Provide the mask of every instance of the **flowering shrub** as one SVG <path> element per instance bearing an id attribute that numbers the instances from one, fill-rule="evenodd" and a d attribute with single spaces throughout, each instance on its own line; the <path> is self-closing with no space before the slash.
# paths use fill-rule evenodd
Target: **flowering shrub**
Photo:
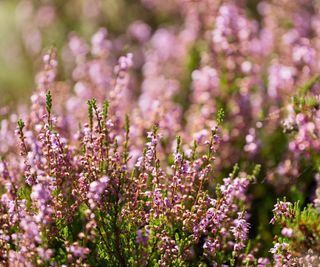
<path id="1" fill-rule="evenodd" d="M 245 249 L 249 226 L 243 209 L 247 198 L 245 194 L 250 181 L 255 177 L 237 173 L 237 169 L 217 187 L 217 194 L 210 194 L 205 188 L 212 176 L 214 157 L 219 140 L 216 128 L 212 130 L 211 137 L 206 143 L 208 148 L 205 154 L 198 154 L 196 141 L 189 156 L 181 152 L 181 139 L 177 138 L 176 150 L 170 162 L 158 159 L 157 150 L 161 137 L 156 127 L 146 135 L 148 140 L 143 151 L 134 165 L 130 166 L 130 136 L 129 117 L 126 118 L 123 130 L 115 130 L 115 122 L 109 114 L 109 103 L 104 102 L 102 109 L 98 107 L 95 99 L 88 101 L 88 109 L 89 121 L 80 128 L 75 146 L 61 136 L 56 125 L 57 118 L 52 114 L 52 97 L 49 90 L 44 104 L 46 112 L 39 120 L 35 129 L 26 130 L 25 122 L 18 120 L 17 135 L 20 141 L 20 151 L 25 163 L 21 166 L 11 166 L 19 169 L 22 173 L 8 167 L 4 160 L 2 164 L 3 181 L 6 190 L 1 199 L 3 205 L 2 218 L 4 227 L 2 231 L 1 240 L 4 249 L 1 255 L 5 263 L 30 265 L 37 264 L 110 264 L 115 266 L 157 264 L 162 266 L 211 261 L 222 263 L 225 259 L 242 263 L 245 259 Z M 202 252 L 196 252 L 196 247 L 202 247 Z M 18 172 L 18 176 L 14 177 L 13 171 Z"/>
<path id="2" fill-rule="evenodd" d="M 116 37 L 105 28 L 99 28 L 89 41 L 73 32 L 64 48 L 51 48 L 43 57 L 43 68 L 36 76 L 36 85 L 29 107 L 20 107 L 10 114 L 7 107 L 0 108 L 0 263 L 6 266 L 318 266 L 320 261 L 320 187 L 319 164 L 320 160 L 319 63 L 319 4 L 311 1 L 258 1 L 257 6 L 245 1 L 159 1 L 145 0 L 137 5 L 151 12 L 174 17 L 172 24 L 147 23 L 140 20 L 130 23 L 124 35 Z M 27 1 L 21 4 L 33 6 L 32 12 L 51 14 L 51 20 L 39 27 L 44 29 L 57 19 L 55 3 L 46 7 Z M 100 1 L 92 0 L 91 17 L 98 18 Z"/>

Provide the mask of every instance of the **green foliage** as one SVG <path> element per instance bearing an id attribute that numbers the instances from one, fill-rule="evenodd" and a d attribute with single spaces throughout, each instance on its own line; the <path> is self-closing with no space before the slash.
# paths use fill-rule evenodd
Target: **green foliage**
<path id="1" fill-rule="evenodd" d="M 89 122 L 89 126 L 92 132 L 93 126 L 93 122 L 94 110 L 95 110 L 97 106 L 96 105 L 96 99 L 91 99 L 93 100 L 88 100 L 87 104 L 88 106 L 88 110 Z"/>
<path id="2" fill-rule="evenodd" d="M 109 103 L 106 99 L 103 103 L 103 117 L 104 121 L 107 119 L 109 111 Z"/>
<path id="3" fill-rule="evenodd" d="M 51 93 L 49 90 L 46 95 L 46 109 L 48 116 L 48 123 L 50 128 L 52 128 L 51 114 L 52 110 L 52 98 Z"/>
<path id="4" fill-rule="evenodd" d="M 50 91 L 48 91 L 46 95 L 46 109 L 48 114 L 51 114 L 52 104 L 52 96 Z"/>
<path id="5" fill-rule="evenodd" d="M 181 138 L 182 137 L 178 136 L 176 138 L 176 144 L 177 142 L 176 147 L 176 153 L 180 153 L 179 152 L 181 148 Z"/>
<path id="6" fill-rule="evenodd" d="M 319 108 L 320 103 L 318 98 L 308 92 L 314 87 L 312 86 L 316 85 L 320 80 L 320 75 L 316 75 L 311 79 L 301 86 L 298 90 L 297 94 L 292 97 L 292 101 L 294 108 L 297 113 L 301 112 L 303 110 L 315 108 Z"/>
<path id="7" fill-rule="evenodd" d="M 218 124 L 221 124 L 223 122 L 225 114 L 223 108 L 220 108 L 217 113 L 217 120 Z"/>
<path id="8" fill-rule="evenodd" d="M 309 91 L 313 88 L 312 87 L 320 81 L 320 75 L 315 75 L 315 76 L 303 84 L 298 90 L 298 95 L 304 95 Z"/>
<path id="9" fill-rule="evenodd" d="M 286 217 L 282 216 L 279 222 L 282 226 L 293 230 L 292 232 L 292 236 L 288 237 L 281 238 L 282 241 L 289 243 L 291 248 L 294 252 L 295 255 L 305 255 L 310 247 L 314 251 L 320 253 L 320 213 L 311 203 L 302 209 L 298 200 L 290 208 L 290 212 L 293 216 Z"/>
<path id="10" fill-rule="evenodd" d="M 19 119 L 17 122 L 18 127 L 20 132 L 22 132 L 25 126 L 25 125 L 22 119 Z"/>
<path id="11" fill-rule="evenodd" d="M 29 210 L 32 206 L 32 202 L 30 196 L 32 190 L 30 186 L 26 185 L 22 187 L 20 187 L 17 191 L 17 195 L 19 199 L 23 199 L 26 200 L 26 205 Z"/>

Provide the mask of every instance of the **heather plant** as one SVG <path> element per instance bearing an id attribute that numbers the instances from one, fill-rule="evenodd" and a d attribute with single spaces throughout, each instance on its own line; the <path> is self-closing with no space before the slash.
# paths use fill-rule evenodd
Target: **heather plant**
<path id="1" fill-rule="evenodd" d="M 319 250 L 319 212 L 310 204 L 302 210 L 301 209 L 298 202 L 294 204 L 285 201 L 278 201 L 273 211 L 275 216 L 271 219 L 271 224 L 276 222 L 281 225 L 281 236 L 277 237 L 276 238 L 274 246 L 270 251 L 273 255 L 274 261 L 276 266 L 281 266 L 285 265 L 294 266 L 316 266 L 319 262 L 319 257 L 316 256 Z"/>
<path id="2" fill-rule="evenodd" d="M 113 105 L 106 100 L 99 106 L 96 99 L 87 100 L 87 122 L 80 124 L 78 133 L 73 137 L 57 124 L 62 118 L 55 114 L 53 97 L 48 85 L 54 85 L 54 75 L 48 76 L 54 69 L 54 49 L 44 58 L 45 69 L 42 74 L 45 78 L 34 95 L 32 116 L 26 118 L 27 125 L 22 119 L 17 121 L 16 137 L 19 142 L 19 151 L 23 161 L 19 164 L 10 153 L 1 162 L 3 192 L 1 197 L 3 226 L 1 230 L 2 263 L 12 265 L 97 265 L 130 266 L 142 265 L 167 266 L 201 265 L 212 264 L 217 265 L 226 264 L 235 266 L 250 265 L 266 266 L 270 263 L 268 259 L 259 257 L 259 251 L 248 242 L 250 226 L 249 221 L 251 202 L 248 192 L 249 185 L 257 179 L 260 169 L 258 164 L 251 175 L 239 171 L 237 164 L 227 178 L 215 180 L 215 161 L 221 146 L 220 128 L 223 123 L 224 111 L 220 109 L 208 139 L 204 141 L 201 151 L 196 139 L 189 149 L 184 146 L 180 137 L 176 138 L 174 152 L 160 159 L 158 153 L 166 143 L 167 138 L 162 135 L 158 124 L 146 133 L 145 145 L 137 159 L 131 157 L 132 148 L 130 118 L 114 112 L 109 108 Z M 317 249 L 319 234 L 318 223 L 317 197 L 314 206 L 309 206 L 301 212 L 298 203 L 294 206 L 285 200 L 275 205 L 273 223 L 280 222 L 282 237 L 275 239 L 275 245 L 270 251 L 277 266 L 284 264 L 295 265 L 318 260 L 313 254 Z M 298 107 L 307 107 L 301 99 L 294 101 L 296 112 L 301 112 Z"/>
<path id="3" fill-rule="evenodd" d="M 259 168 L 255 169 L 253 175 L 240 174 L 237 166 L 222 184 L 216 184 L 216 194 L 210 194 L 205 188 L 213 174 L 213 163 L 219 140 L 218 127 L 212 129 L 211 138 L 206 143 L 208 147 L 205 155 L 198 154 L 196 141 L 189 156 L 181 152 L 181 140 L 178 136 L 175 152 L 169 160 L 162 162 L 157 156 L 157 148 L 161 139 L 156 126 L 147 135 L 147 142 L 143 153 L 132 168 L 128 167 L 130 140 L 129 118 L 126 116 L 124 128 L 121 132 L 115 132 L 114 123 L 109 117 L 109 105 L 107 101 L 100 110 L 95 99 L 88 100 L 88 121 L 80 130 L 77 146 L 71 148 L 67 141 L 61 138 L 55 125 L 52 109 L 52 97 L 50 91 L 45 96 L 46 113 L 38 129 L 38 137 L 34 136 L 33 128 L 27 137 L 24 131 L 26 126 L 22 120 L 18 121 L 17 136 L 20 141 L 20 149 L 24 162 L 22 169 L 22 176 L 18 176 L 14 182 L 5 163 L 2 163 L 7 190 L 2 196 L 4 210 L 2 215 L 6 227 L 2 229 L 3 263 L 31 265 L 92 264 L 104 264 L 116 266 L 151 265 L 165 266 L 172 265 L 198 264 L 208 262 L 239 264 L 246 261 L 245 249 L 249 226 L 247 222 L 245 209 L 247 200 L 245 193 L 249 184 L 256 176 Z M 34 138 L 39 145 L 35 152 L 31 146 Z M 34 156 L 38 158 L 36 162 L 30 162 Z M 220 112 L 218 121 L 222 121 L 222 112 Z"/>
<path id="4" fill-rule="evenodd" d="M 43 69 L 35 76 L 35 87 L 29 107 L 19 105 L 14 113 L 9 105 L 0 108 L 0 262 L 6 266 L 288 266 L 319 266 L 319 214 L 320 210 L 319 163 L 320 136 L 319 89 L 319 3 L 315 1 L 184 1 L 132 1 L 119 0 L 115 6 L 128 2 L 128 6 L 120 11 L 126 13 L 132 7 L 141 7 L 141 13 L 134 14 L 131 22 L 108 23 L 111 15 L 104 16 L 104 1 L 88 0 L 75 3 L 74 10 L 64 9 L 69 3 L 62 4 L 58 1 L 42 2 L 23 0 L 16 13 L 21 15 L 26 6 L 26 15 L 19 18 L 18 25 L 24 34 L 22 39 L 29 57 L 38 57 L 42 42 L 55 26 L 66 27 L 59 34 L 65 35 L 65 44 L 58 43 L 42 56 Z M 75 12 L 85 15 L 81 21 Z M 87 30 L 82 26 L 90 21 Z"/>

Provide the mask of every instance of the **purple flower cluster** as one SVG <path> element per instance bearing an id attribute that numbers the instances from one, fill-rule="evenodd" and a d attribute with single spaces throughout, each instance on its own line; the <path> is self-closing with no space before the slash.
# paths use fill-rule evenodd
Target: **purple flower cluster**
<path id="1" fill-rule="evenodd" d="M 255 1 L 227 1 L 143 0 L 136 5 L 153 14 L 164 14 L 175 19 L 172 24 L 153 22 L 140 20 L 132 21 L 123 34 L 116 37 L 110 29 L 100 28 L 101 6 L 103 1 L 85 0 L 80 8 L 85 20 L 98 29 L 89 41 L 73 31 L 63 48 L 52 48 L 42 57 L 43 69 L 35 76 L 36 87 L 31 98 L 31 107 L 18 109 L 17 114 L 6 114 L 6 109 L 0 109 L 0 140 L 0 265 L 13 266 L 268 266 L 301 266 L 319 261 L 315 255 L 320 251 L 318 222 L 320 202 L 319 169 L 320 132 L 319 91 L 320 27 L 319 4 L 314 1 Z M 16 12 L 28 11 L 17 21 L 28 53 L 33 56 L 38 54 L 46 31 L 59 20 L 55 2 L 34 4 L 32 0 L 23 0 Z M 275 203 L 272 219 L 268 217 L 276 198 L 287 194 L 290 202 L 285 200 Z M 297 200 L 310 205 L 300 210 Z M 279 235 L 273 236 L 266 229 L 271 229 Z M 270 210 L 259 209 L 260 202 Z"/>
<path id="2" fill-rule="evenodd" d="M 233 174 L 223 180 L 222 186 L 217 185 L 218 195 L 215 197 L 205 189 L 213 174 L 213 164 L 219 143 L 217 127 L 213 129 L 208 140 L 204 142 L 208 149 L 206 154 L 199 153 L 195 145 L 187 156 L 182 150 L 181 138 L 177 138 L 171 167 L 165 158 L 159 158 L 164 155 L 163 135 L 158 133 L 157 125 L 147 135 L 147 141 L 143 151 L 133 164 L 129 148 L 134 147 L 131 141 L 131 130 L 128 117 L 124 120 L 117 114 L 112 112 L 112 106 L 105 102 L 101 109 L 95 100 L 88 100 L 88 112 L 89 122 L 84 124 L 76 135 L 72 136 L 59 126 L 60 117 L 53 114 L 51 94 L 40 88 L 33 97 L 42 108 L 27 118 L 28 124 L 19 121 L 16 133 L 20 143 L 21 156 L 24 160 L 21 165 L 13 164 L 8 167 L 6 161 L 2 162 L 2 178 L 7 184 L 7 191 L 2 195 L 3 209 L 2 213 L 7 222 L 7 227 L 2 230 L 2 240 L 6 240 L 8 247 L 2 256 L 4 261 L 10 264 L 41 264 L 45 262 L 55 265 L 64 263 L 85 264 L 90 253 L 115 264 L 140 264 L 147 265 L 149 261 L 158 263 L 161 267 L 195 260 L 195 247 L 203 247 L 205 257 L 215 263 L 215 252 L 221 248 L 226 254 L 234 252 L 233 256 L 238 262 L 242 261 L 248 230 L 248 224 L 239 208 L 248 201 L 245 193 L 252 178 L 243 173 L 238 177 Z M 117 86 L 122 83 L 121 72 L 127 72 L 131 56 L 120 59 L 115 72 Z M 72 230 L 80 222 L 82 226 L 76 237 L 70 238 Z M 54 244 L 59 240 L 64 242 L 59 246 L 65 254 L 64 260 Z M 71 136 L 69 140 L 61 135 Z M 80 216 L 84 217 L 81 221 L 77 221 Z M 205 236 L 205 243 L 200 243 Z"/>

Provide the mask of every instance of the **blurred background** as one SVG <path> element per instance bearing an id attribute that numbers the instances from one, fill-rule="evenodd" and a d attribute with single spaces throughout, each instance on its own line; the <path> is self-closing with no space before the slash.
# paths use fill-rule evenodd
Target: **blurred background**
<path id="1" fill-rule="evenodd" d="M 172 24 L 179 23 L 179 14 L 175 14 L 176 10 L 170 7 L 170 1 L 166 1 L 167 6 L 157 10 L 153 8 L 152 1 L 126 0 L 41 0 L 1 0 L 0 5 L 0 107 L 7 107 L 11 108 L 27 101 L 34 86 L 35 73 L 41 68 L 41 54 L 54 45 L 58 50 L 58 56 L 63 57 L 67 44 L 68 36 L 73 32 L 87 40 L 100 27 L 106 27 L 109 32 L 109 39 L 116 36 L 120 41 L 125 34 L 129 24 L 137 20 L 142 20 L 152 27 L 157 28 L 158 25 L 168 23 Z M 68 77 L 68 64 L 59 64 L 59 78 Z"/>

